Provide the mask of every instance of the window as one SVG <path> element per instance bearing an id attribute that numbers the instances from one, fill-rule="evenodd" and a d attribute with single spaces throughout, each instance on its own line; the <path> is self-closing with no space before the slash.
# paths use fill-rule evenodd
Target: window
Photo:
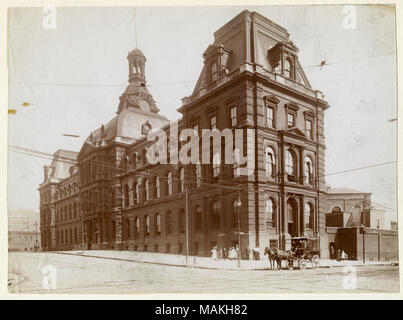
<path id="1" fill-rule="evenodd" d="M 306 203 L 305 208 L 305 220 L 306 228 L 310 228 L 312 227 L 313 213 L 313 207 L 311 203 Z"/>
<path id="2" fill-rule="evenodd" d="M 184 192 L 185 190 L 185 175 L 184 168 L 181 168 L 180 173 L 180 188 L 181 192 Z"/>
<path id="3" fill-rule="evenodd" d="M 133 204 L 137 204 L 138 202 L 138 197 L 137 199 L 138 193 L 138 187 L 136 182 L 134 182 L 132 187 L 133 191 L 132 189 L 133 195 Z"/>
<path id="4" fill-rule="evenodd" d="M 272 128 L 274 128 L 274 108 L 272 107 L 266 107 L 266 123 L 267 127 Z"/>
<path id="5" fill-rule="evenodd" d="M 168 174 L 168 180 L 167 178 L 168 186 L 168 196 L 171 196 L 172 194 L 172 174 L 170 171 Z"/>
<path id="6" fill-rule="evenodd" d="M 160 214 L 157 213 L 155 217 L 155 226 L 156 234 L 159 235 L 161 234 L 161 219 Z"/>
<path id="7" fill-rule="evenodd" d="M 197 206 L 195 212 L 195 227 L 196 231 L 200 231 L 201 230 L 202 222 L 202 210 L 200 206 Z"/>
<path id="8" fill-rule="evenodd" d="M 125 219 L 126 231 L 126 239 L 130 239 L 130 221 L 129 219 Z"/>
<path id="9" fill-rule="evenodd" d="M 150 218 L 147 214 L 145 217 L 144 224 L 145 235 L 148 236 L 149 236 L 150 232 Z"/>
<path id="10" fill-rule="evenodd" d="M 195 134 L 197 134 L 198 136 L 199 132 L 199 128 L 198 124 L 197 124 L 193 126 L 193 128 L 195 132 Z"/>
<path id="11" fill-rule="evenodd" d="M 231 127 L 232 127 L 236 126 L 237 122 L 237 109 L 236 107 L 232 107 L 231 109 L 230 107 L 230 121 Z"/>
<path id="12" fill-rule="evenodd" d="M 202 174 L 201 169 L 201 164 L 198 162 L 196 165 L 196 181 L 197 187 L 200 187 L 201 185 Z"/>
<path id="13" fill-rule="evenodd" d="M 266 147 L 265 150 L 265 164 L 266 176 L 274 178 L 276 173 L 275 170 L 275 155 L 273 149 L 270 147 Z"/>
<path id="14" fill-rule="evenodd" d="M 170 211 L 169 210 L 166 214 L 166 228 L 167 234 L 171 234 L 173 230 L 172 229 L 172 215 Z"/>
<path id="15" fill-rule="evenodd" d="M 149 201 L 150 199 L 150 191 L 149 180 L 147 179 L 145 183 L 145 197 L 146 201 Z"/>
<path id="16" fill-rule="evenodd" d="M 218 76 L 217 71 L 217 64 L 215 61 L 212 65 L 211 70 L 212 79 L 213 81 L 217 80 Z"/>
<path id="17" fill-rule="evenodd" d="M 232 222 L 233 222 L 232 224 L 234 228 L 237 228 L 238 226 L 238 207 L 237 205 L 238 201 L 237 199 L 233 201 L 233 204 L 232 209 L 233 207 Z"/>
<path id="18" fill-rule="evenodd" d="M 179 232 L 184 233 L 185 233 L 185 227 L 186 223 L 185 214 L 182 208 L 179 212 L 178 220 L 179 224 Z"/>
<path id="19" fill-rule="evenodd" d="M 284 73 L 286 77 L 291 78 L 292 78 L 292 67 L 291 63 L 289 59 L 286 59 L 284 62 Z"/>
<path id="20" fill-rule="evenodd" d="M 212 116 L 210 119 L 210 130 L 212 130 L 216 129 L 216 116 Z"/>
<path id="21" fill-rule="evenodd" d="M 213 204 L 212 209 L 212 228 L 213 230 L 217 230 L 220 229 L 220 212 L 221 210 L 219 201 L 215 201 Z"/>
<path id="22" fill-rule="evenodd" d="M 266 200 L 265 206 L 266 222 L 271 221 L 273 222 L 273 226 L 275 225 L 276 213 L 275 200 L 271 198 L 270 198 Z"/>
<path id="23" fill-rule="evenodd" d="M 290 176 L 295 176 L 295 162 L 294 155 L 288 150 L 287 149 L 285 161 L 286 163 L 286 173 Z"/>
<path id="24" fill-rule="evenodd" d="M 220 172 L 220 155 L 219 153 L 215 153 L 213 157 L 213 162 L 212 166 L 213 170 L 213 177 L 216 178 L 219 176 Z"/>
<path id="25" fill-rule="evenodd" d="M 134 225 L 135 227 L 135 237 L 139 237 L 138 236 L 140 232 L 140 224 L 139 217 L 137 217 L 136 216 Z"/>
<path id="26" fill-rule="evenodd" d="M 287 116 L 287 121 L 288 127 L 294 127 L 295 125 L 295 114 L 293 113 L 288 113 Z"/>
<path id="27" fill-rule="evenodd" d="M 312 120 L 307 120 L 309 119 L 305 120 L 305 132 L 307 137 L 312 139 Z"/>
<path id="28" fill-rule="evenodd" d="M 124 207 L 128 207 L 129 205 L 129 188 L 127 184 L 125 184 L 124 187 Z"/>
<path id="29" fill-rule="evenodd" d="M 140 201 L 140 182 L 138 181 L 136 185 L 136 200 L 138 204 Z"/>
<path id="30" fill-rule="evenodd" d="M 156 195 L 157 198 L 160 198 L 161 193 L 160 192 L 160 180 L 158 176 L 155 181 Z"/>
<path id="31" fill-rule="evenodd" d="M 305 166 L 305 174 L 304 179 L 306 184 L 314 185 L 313 184 L 314 181 L 313 176 L 313 167 L 312 160 L 309 158 L 311 157 L 305 157 L 305 162 L 304 160 Z"/>

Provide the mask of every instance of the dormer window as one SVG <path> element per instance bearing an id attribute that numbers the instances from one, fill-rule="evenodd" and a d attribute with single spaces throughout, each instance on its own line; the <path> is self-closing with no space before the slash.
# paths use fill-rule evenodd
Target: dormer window
<path id="1" fill-rule="evenodd" d="M 212 79 L 213 81 L 217 80 L 218 76 L 218 72 L 216 71 L 218 71 L 217 64 L 215 61 L 212 65 L 211 70 Z"/>
<path id="2" fill-rule="evenodd" d="M 292 65 L 289 59 L 286 59 L 284 63 L 284 75 L 289 78 L 292 78 Z"/>

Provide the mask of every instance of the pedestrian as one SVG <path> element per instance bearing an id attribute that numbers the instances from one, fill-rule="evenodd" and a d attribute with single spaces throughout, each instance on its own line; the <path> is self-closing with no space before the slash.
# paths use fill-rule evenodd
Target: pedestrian
<path id="1" fill-rule="evenodd" d="M 259 258 L 260 250 L 258 246 L 254 249 L 254 260 L 259 260 Z"/>
<path id="2" fill-rule="evenodd" d="M 240 252 L 239 251 L 239 247 L 237 244 L 235 250 L 234 248 L 235 253 L 235 257 L 233 258 L 238 259 Z"/>
<path id="3" fill-rule="evenodd" d="M 339 261 L 341 260 L 341 251 L 339 248 L 337 251 L 337 255 L 336 260 Z"/>
<path id="4" fill-rule="evenodd" d="M 219 250 L 219 260 L 222 260 L 223 258 L 223 250 L 221 247 Z"/>
<path id="5" fill-rule="evenodd" d="M 217 261 L 217 249 L 218 248 L 214 247 L 213 248 L 211 251 L 212 256 L 211 256 L 213 261 Z"/>
<path id="6" fill-rule="evenodd" d="M 235 258 L 234 251 L 235 251 L 234 247 L 231 247 L 229 251 L 229 260 L 233 260 Z"/>
<path id="7" fill-rule="evenodd" d="M 225 247 L 223 249 L 223 259 L 226 260 L 228 256 L 227 255 L 227 251 Z"/>
<path id="8" fill-rule="evenodd" d="M 332 245 L 330 252 L 330 259 L 333 260 L 335 259 L 335 253 L 334 248 Z"/>
<path id="9" fill-rule="evenodd" d="M 345 250 L 342 250 L 341 257 L 342 260 L 346 260 L 347 258 L 347 256 L 345 252 L 343 251 Z"/>

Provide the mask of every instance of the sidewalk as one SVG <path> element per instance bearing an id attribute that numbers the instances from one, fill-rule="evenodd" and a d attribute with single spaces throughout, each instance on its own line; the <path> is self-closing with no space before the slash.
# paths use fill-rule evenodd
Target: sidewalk
<path id="1" fill-rule="evenodd" d="M 85 250 L 83 251 L 65 251 L 54 252 L 52 253 L 67 254 L 81 256 L 92 257 L 125 261 L 137 262 L 157 264 L 174 266 L 209 269 L 248 270 L 270 270 L 270 264 L 266 256 L 257 261 L 251 260 L 242 260 L 240 268 L 238 268 L 238 260 L 222 260 L 214 261 L 208 257 L 199 257 L 189 256 L 187 265 L 186 263 L 186 257 L 183 255 L 128 251 L 102 250 Z M 320 268 L 324 268 L 348 266 L 358 266 L 363 265 L 362 261 L 356 261 L 350 260 L 342 261 L 338 261 L 326 259 L 320 259 Z M 393 261 L 367 261 L 365 265 L 390 265 L 398 263 Z M 307 269 L 311 269 L 312 265 L 307 261 Z M 283 262 L 283 267 L 285 267 L 285 262 Z"/>

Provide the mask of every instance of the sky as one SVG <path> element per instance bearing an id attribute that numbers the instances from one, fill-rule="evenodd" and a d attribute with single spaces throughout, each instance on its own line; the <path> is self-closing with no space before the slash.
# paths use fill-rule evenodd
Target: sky
<path id="1" fill-rule="evenodd" d="M 256 11 L 287 29 L 291 39 L 299 49 L 299 60 L 313 88 L 323 92 L 330 107 L 325 113 L 326 159 L 326 183 L 332 187 L 346 187 L 372 193 L 372 201 L 396 209 L 396 164 L 392 163 L 358 170 L 350 170 L 396 160 L 396 121 L 388 121 L 397 117 L 396 99 L 395 12 L 392 6 L 356 5 L 352 8 L 341 5 L 311 6 L 142 7 L 136 9 L 137 45 L 146 57 L 146 81 L 161 113 L 173 121 L 181 116 L 176 110 L 180 107 L 182 98 L 191 95 L 203 65 L 203 52 L 214 40 L 213 33 L 243 10 Z M 8 48 L 9 108 L 17 110 L 8 117 L 9 132 L 8 141 L 10 145 L 52 153 L 59 149 L 78 151 L 89 133 L 109 121 L 117 110 L 120 96 L 127 86 L 128 72 L 127 53 L 136 47 L 133 7 L 83 8 L 56 8 L 54 20 L 49 20 L 49 10 L 39 8 L 10 8 L 8 15 Z M 43 180 L 43 166 L 50 164 L 49 160 L 9 151 L 8 158 L 8 207 L 39 210 L 38 186 Z M 79 135 L 79 138 L 65 137 L 63 133 Z M 325 59 L 327 64 L 322 68 L 317 66 Z M 31 103 L 28 107 L 21 106 L 25 102 Z M 387 219 L 397 220 L 391 214 Z"/>

